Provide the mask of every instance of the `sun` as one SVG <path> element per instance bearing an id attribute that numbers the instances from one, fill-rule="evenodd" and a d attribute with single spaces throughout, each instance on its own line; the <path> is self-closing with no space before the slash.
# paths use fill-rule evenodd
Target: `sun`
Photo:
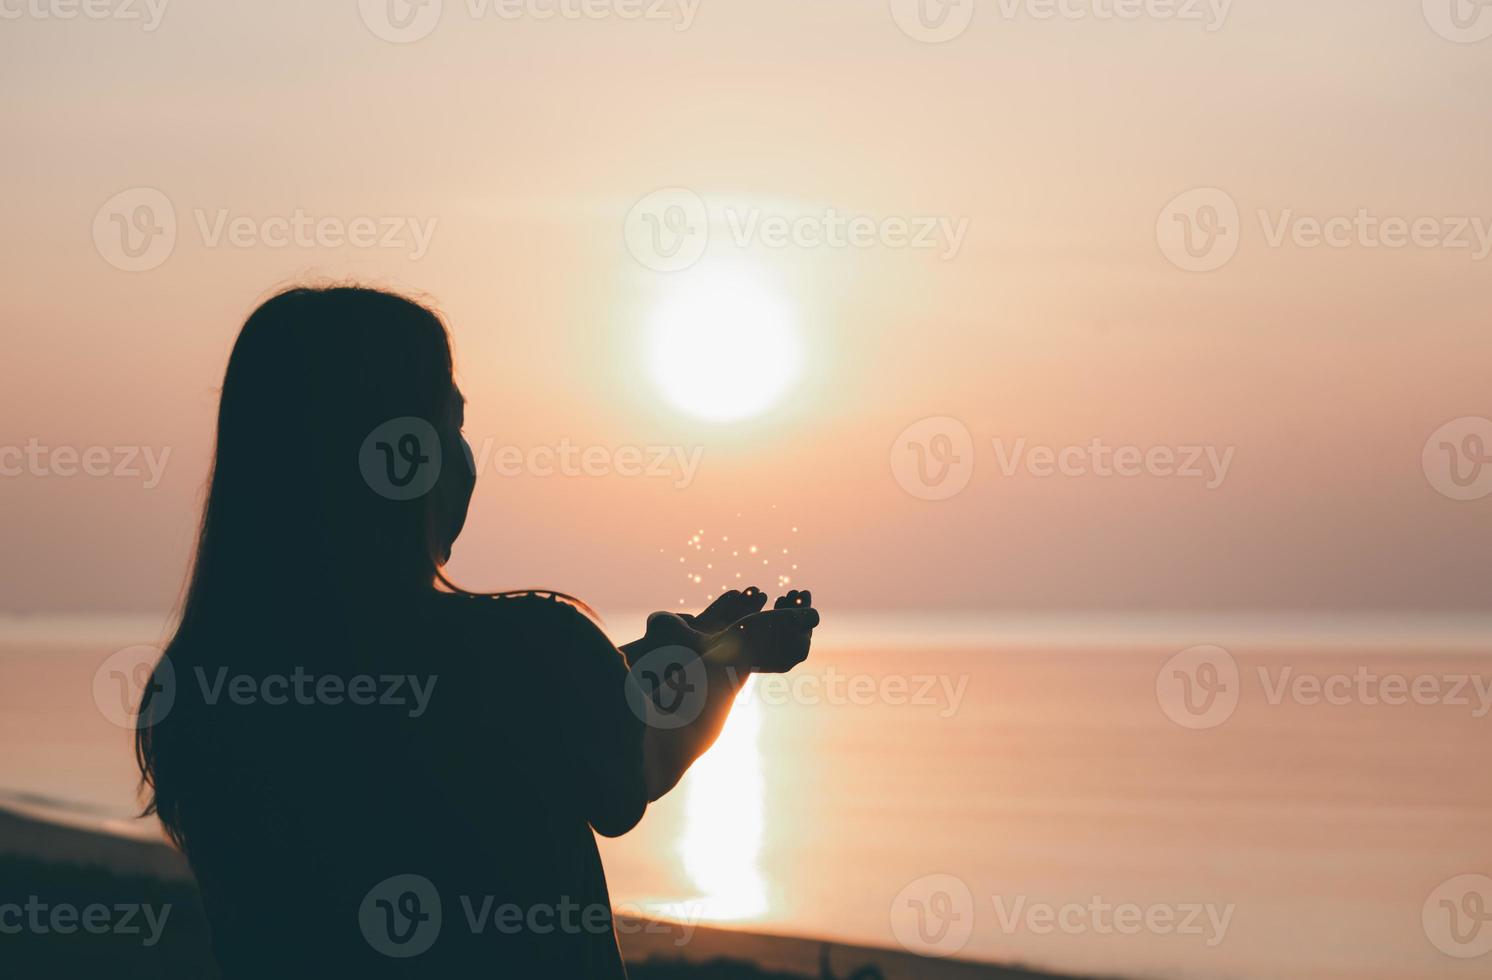
<path id="1" fill-rule="evenodd" d="M 790 305 L 770 283 L 752 269 L 733 267 L 697 268 L 678 274 L 650 319 L 649 372 L 667 402 L 692 416 L 712 422 L 738 421 L 760 414 L 778 403 L 800 374 L 803 357 L 801 338 Z"/>

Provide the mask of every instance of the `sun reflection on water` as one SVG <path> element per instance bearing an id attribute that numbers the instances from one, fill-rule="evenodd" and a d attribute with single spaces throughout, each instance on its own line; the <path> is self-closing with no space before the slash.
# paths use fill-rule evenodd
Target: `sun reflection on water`
<path id="1" fill-rule="evenodd" d="M 743 921 L 763 915 L 768 909 L 767 887 L 759 865 L 764 833 L 764 779 L 759 740 L 762 724 L 761 703 L 752 697 L 753 677 L 743 687 L 726 726 L 715 745 L 691 770 L 686 788 L 685 825 L 679 849 L 685 871 L 700 894 L 691 904 L 697 917 L 717 921 Z"/>

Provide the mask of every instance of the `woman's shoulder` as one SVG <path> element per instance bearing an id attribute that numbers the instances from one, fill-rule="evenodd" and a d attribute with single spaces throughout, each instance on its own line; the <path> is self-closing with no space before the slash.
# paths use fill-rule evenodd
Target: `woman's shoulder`
<path id="1" fill-rule="evenodd" d="M 444 595 L 439 598 L 435 629 L 446 638 L 443 647 L 462 662 L 484 669 L 511 670 L 518 664 L 540 676 L 585 677 L 596 679 L 610 677 L 613 672 L 626 670 L 626 660 L 597 623 L 569 601 L 555 594 L 534 592 L 493 595 Z"/>
<path id="2" fill-rule="evenodd" d="M 460 633 L 472 633 L 489 640 L 496 629 L 509 635 L 599 633 L 598 626 L 575 605 L 555 593 L 534 591 L 490 594 L 438 593 L 432 607 L 442 623 Z"/>

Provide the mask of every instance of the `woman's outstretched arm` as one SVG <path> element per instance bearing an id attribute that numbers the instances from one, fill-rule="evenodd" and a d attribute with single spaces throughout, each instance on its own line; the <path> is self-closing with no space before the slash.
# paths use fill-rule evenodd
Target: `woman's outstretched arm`
<path id="1" fill-rule="evenodd" d="M 691 765 L 713 745 L 721 732 L 736 697 L 751 671 L 739 664 L 724 647 L 716 646 L 701 655 L 704 690 L 699 716 L 692 722 L 679 728 L 664 728 L 649 724 L 643 733 L 643 768 L 648 802 L 654 802 L 674 788 Z"/>
<path id="2" fill-rule="evenodd" d="M 817 617 L 808 592 L 792 592 L 778 600 L 774 609 L 753 612 L 711 633 L 698 628 L 710 619 L 658 613 L 649 618 L 647 636 L 619 651 L 594 623 L 568 604 L 541 600 L 541 609 L 554 611 L 533 639 L 536 644 L 551 647 L 546 655 L 532 658 L 533 684 L 541 691 L 564 692 L 562 701 L 565 711 L 539 714 L 563 748 L 588 822 L 596 832 L 610 838 L 626 833 L 640 820 L 647 805 L 673 788 L 694 761 L 716 740 L 737 694 L 752 672 L 784 672 L 806 658 Z M 757 593 L 735 603 L 759 611 L 766 600 Z"/>
<path id="3" fill-rule="evenodd" d="M 674 787 L 693 763 L 715 742 L 743 685 L 753 672 L 781 673 L 805 660 L 818 617 L 808 592 L 793 592 L 780 598 L 771 611 L 754 612 L 716 632 L 706 633 L 695 627 L 707 624 L 664 613 L 650 617 L 647 637 L 629 646 L 628 657 L 633 666 L 633 682 L 646 692 L 672 702 L 671 711 L 651 717 L 643 736 L 643 767 L 647 799 L 654 802 Z M 746 600 L 758 610 L 764 601 L 758 593 Z M 692 650 L 696 656 L 691 663 L 683 649 Z M 661 662 L 650 665 L 648 659 L 661 657 Z M 667 681 L 658 675 L 672 673 Z"/>

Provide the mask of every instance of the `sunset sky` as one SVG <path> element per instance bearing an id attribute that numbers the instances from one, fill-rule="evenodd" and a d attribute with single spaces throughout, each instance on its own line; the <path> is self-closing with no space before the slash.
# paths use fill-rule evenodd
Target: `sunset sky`
<path id="1" fill-rule="evenodd" d="M 770 589 L 788 572 L 829 610 L 1484 610 L 1492 561 L 1492 497 L 1459 502 L 1435 490 L 1421 462 L 1426 442 L 1445 422 L 1492 413 L 1492 128 L 1492 40 L 1458 43 L 1438 32 L 1420 2 L 1238 0 L 1222 22 L 1040 18 L 1008 0 L 979 0 L 966 31 L 938 45 L 908 35 L 885 0 L 705 0 L 668 20 L 475 17 L 469 0 L 448 0 L 428 36 L 398 44 L 375 34 L 378 3 L 174 2 L 151 31 L 132 20 L 54 19 L 11 4 L 0 27 L 4 203 L 0 447 L 146 447 L 166 460 L 158 487 L 145 476 L 0 475 L 0 608 L 10 611 L 163 611 L 175 604 L 192 545 L 224 362 L 243 317 L 274 288 L 305 279 L 355 279 L 428 297 L 451 325 L 474 445 L 533 447 L 665 447 L 698 464 L 689 476 L 483 474 L 452 572 L 467 587 L 556 586 L 610 609 L 694 606 L 740 570 Z M 1231 460 L 1224 479 L 1003 473 L 1001 453 L 1023 446 L 1208 447 Z M 956 418 L 972 439 L 973 471 L 963 492 L 935 501 L 906 491 L 892 464 L 901 433 L 925 417 Z M 1211 272 L 1184 271 L 1157 239 L 1171 201 L 1193 188 L 1214 188 L 1238 207 L 1237 255 Z M 690 269 L 660 272 L 636 254 L 637 204 L 665 188 L 686 188 L 710 214 L 707 251 Z M 1464 228 L 1469 247 L 1308 247 L 1309 229 L 1271 245 L 1278 224 L 1360 214 Z M 175 247 L 144 272 L 108 246 L 112 199 L 144 187 L 171 202 Z M 830 215 L 871 217 L 882 237 L 866 246 L 770 242 L 765 224 Z M 392 247 L 270 242 L 298 214 L 343 230 L 363 218 L 401 235 Z M 963 236 L 910 248 L 884 229 L 927 220 Z M 264 454 L 293 481 L 299 448 L 293 431 Z M 693 537 L 719 548 L 720 583 L 684 578 L 706 558 Z M 768 566 L 723 551 L 755 544 Z M 253 230 L 240 246 L 227 228 L 244 217 Z"/>

